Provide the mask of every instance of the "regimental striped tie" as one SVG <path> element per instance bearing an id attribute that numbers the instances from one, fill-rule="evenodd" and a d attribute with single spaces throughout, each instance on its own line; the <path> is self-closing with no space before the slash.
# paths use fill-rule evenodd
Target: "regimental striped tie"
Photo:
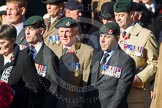
<path id="1" fill-rule="evenodd" d="M 63 50 L 63 54 L 62 54 L 63 56 L 66 52 L 67 54 L 68 48 L 64 48 Z"/>
<path id="2" fill-rule="evenodd" d="M 102 75 L 103 70 L 104 72 L 104 65 L 106 64 L 106 60 L 109 55 L 108 53 L 105 53 L 102 57 L 100 64 L 99 71 L 99 79 Z"/>

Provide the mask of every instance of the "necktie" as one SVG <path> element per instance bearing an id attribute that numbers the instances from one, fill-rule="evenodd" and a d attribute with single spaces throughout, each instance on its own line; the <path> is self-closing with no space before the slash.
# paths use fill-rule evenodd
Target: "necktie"
<path id="1" fill-rule="evenodd" d="M 29 56 L 34 60 L 34 58 L 35 48 L 32 48 L 32 46 L 29 52 Z"/>
<path id="2" fill-rule="evenodd" d="M 152 9 L 151 5 L 149 8 L 150 13 L 151 12 L 153 12 Z"/>
<path id="3" fill-rule="evenodd" d="M 63 51 L 63 56 L 66 52 L 67 54 L 68 49 L 69 48 L 64 48 Z"/>
<path id="4" fill-rule="evenodd" d="M 102 71 L 104 70 L 104 66 L 106 62 L 106 60 L 109 55 L 108 53 L 105 53 L 102 58 L 100 63 L 99 74 L 99 79 L 102 75 Z"/>

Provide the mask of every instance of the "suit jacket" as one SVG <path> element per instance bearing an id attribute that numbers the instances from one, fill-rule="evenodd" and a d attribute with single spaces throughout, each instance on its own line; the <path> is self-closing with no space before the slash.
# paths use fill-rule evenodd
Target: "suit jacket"
<path id="1" fill-rule="evenodd" d="M 149 81 L 153 79 L 155 74 L 157 70 L 158 49 L 158 47 L 157 42 L 155 38 L 155 37 L 151 31 L 147 29 L 144 28 L 137 23 L 133 26 L 133 27 L 131 31 L 129 33 L 129 39 L 126 40 L 125 41 L 123 36 L 120 36 L 120 38 L 118 42 L 121 48 L 135 60 L 136 66 L 136 75 L 139 77 L 140 81 L 137 81 L 133 86 L 128 97 L 128 103 L 139 108 L 148 108 L 150 104 L 150 94 Z"/>
<path id="2" fill-rule="evenodd" d="M 162 75 L 162 68 L 161 70 L 162 66 L 162 44 L 161 42 L 160 47 L 159 52 L 160 50 L 159 55 L 159 57 L 158 62 L 159 60 L 158 65 L 158 67 L 157 72 L 155 78 L 154 90 L 153 93 L 154 93 L 151 103 L 151 107 L 149 108 L 161 108 L 162 106 L 162 89 L 161 91 L 162 87 L 161 84 L 162 86 L 162 77 L 161 79 Z"/>
<path id="3" fill-rule="evenodd" d="M 25 29 L 23 28 L 16 38 L 16 43 L 20 46 L 20 50 L 22 50 L 28 46 L 28 44 L 26 40 L 25 33 Z"/>
<path id="4" fill-rule="evenodd" d="M 94 55 L 92 59 L 91 70 L 90 84 L 93 88 L 94 87 L 88 94 L 89 95 L 87 100 L 88 106 L 88 107 L 103 108 L 127 108 L 127 97 L 129 92 L 134 78 L 135 72 L 135 63 L 133 59 L 128 55 L 121 50 L 122 49 L 117 49 L 112 55 L 108 61 L 107 64 L 108 67 L 105 74 L 102 74 L 99 78 L 99 73 L 100 61 L 102 57 L 103 53 L 103 51 L 98 52 L 95 54 Z M 112 75 L 110 73 L 112 72 L 116 72 L 116 74 Z M 117 74 L 117 72 L 119 72 L 118 77 L 116 76 Z"/>
<path id="5" fill-rule="evenodd" d="M 43 107 L 48 107 L 48 108 L 52 107 L 51 108 L 55 106 L 57 100 L 55 96 L 59 95 L 58 94 L 58 85 L 56 81 L 57 77 L 58 79 L 59 69 L 59 60 L 58 58 L 53 51 L 49 48 L 43 43 L 39 51 L 36 56 L 35 60 L 35 64 L 37 71 L 37 73 L 41 76 L 42 76 L 41 78 L 43 82 L 42 81 L 42 86 L 45 90 L 45 95 L 43 97 L 45 98 L 40 100 L 39 104 L 44 105 Z M 29 48 L 27 48 L 25 49 L 23 50 L 29 53 Z M 43 67 L 45 69 L 42 69 Z M 53 103 L 52 101 L 53 98 Z M 42 68 L 40 68 L 41 66 Z M 42 107 L 41 105 L 40 107 Z M 43 71 L 44 70 L 46 71 Z"/>
<path id="6" fill-rule="evenodd" d="M 32 97 L 39 93 L 40 88 L 40 84 L 38 80 L 38 76 L 35 68 L 34 63 L 28 55 L 28 54 L 22 51 L 20 51 L 18 45 L 16 45 L 14 51 L 15 52 L 14 55 L 18 55 L 14 58 L 14 64 L 8 80 L 8 84 L 12 87 L 15 92 L 15 96 L 11 105 L 11 108 L 27 108 L 28 106 L 28 100 Z M 0 74 L 2 75 L 3 70 L 4 70 L 9 67 L 9 63 L 8 62 L 5 66 L 4 63 L 4 59 L 2 55 L 0 55 Z"/>

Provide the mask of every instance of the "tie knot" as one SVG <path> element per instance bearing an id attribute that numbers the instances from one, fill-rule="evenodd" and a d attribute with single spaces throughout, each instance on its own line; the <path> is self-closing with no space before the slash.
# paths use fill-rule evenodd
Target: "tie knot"
<path id="1" fill-rule="evenodd" d="M 30 52 L 35 53 L 35 47 L 34 46 L 30 46 Z"/>
<path id="2" fill-rule="evenodd" d="M 110 55 L 107 53 L 106 53 L 102 56 L 107 57 Z"/>
<path id="3" fill-rule="evenodd" d="M 69 48 L 64 48 L 63 51 L 63 56 L 66 52 L 67 54 L 68 49 Z"/>

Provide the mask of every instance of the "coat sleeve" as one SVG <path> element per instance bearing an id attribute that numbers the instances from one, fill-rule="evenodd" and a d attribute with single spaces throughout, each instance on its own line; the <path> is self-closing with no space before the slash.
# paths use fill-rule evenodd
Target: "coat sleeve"
<path id="1" fill-rule="evenodd" d="M 27 56 L 25 60 L 25 61 L 22 62 L 23 64 L 21 68 L 23 68 L 21 73 L 22 79 L 23 83 L 24 81 L 25 86 L 23 87 L 16 87 L 14 88 L 16 96 L 15 94 L 15 96 L 18 97 L 26 98 L 27 99 L 34 96 L 39 94 L 41 90 L 40 84 L 39 81 L 38 75 L 36 71 L 36 69 L 34 65 L 34 60 L 33 62 L 29 56 Z"/>
<path id="2" fill-rule="evenodd" d="M 54 54 L 48 62 L 48 79 L 49 79 L 51 84 L 49 90 L 52 94 L 57 93 L 58 84 L 57 83 L 56 79 L 58 78 L 59 74 L 59 60 L 57 56 L 55 55 Z"/>
<path id="3" fill-rule="evenodd" d="M 152 33 L 150 33 L 147 40 L 145 47 L 146 51 L 147 49 L 146 60 L 146 67 L 137 74 L 137 75 L 140 79 L 142 84 L 137 84 L 136 83 L 137 87 L 142 88 L 144 88 L 147 83 L 153 78 L 157 70 L 157 66 L 158 60 L 157 61 L 158 57 L 158 48 L 155 37 Z"/>
<path id="4" fill-rule="evenodd" d="M 88 49 L 89 53 L 87 53 L 87 55 L 85 59 L 84 66 L 84 70 L 83 73 L 84 71 L 83 76 L 83 81 L 87 83 L 89 78 L 90 72 L 91 61 L 92 59 L 93 53 L 93 49 L 89 49 L 89 51 Z"/>
<path id="5" fill-rule="evenodd" d="M 127 100 L 127 97 L 131 88 L 133 81 L 135 73 L 135 64 L 134 60 L 130 58 L 131 59 L 126 59 L 125 57 L 125 63 L 122 64 L 122 73 L 120 78 L 119 78 L 117 86 L 113 96 L 111 99 L 111 100 L 108 105 L 107 108 L 119 108 L 122 104 L 123 102 Z"/>

